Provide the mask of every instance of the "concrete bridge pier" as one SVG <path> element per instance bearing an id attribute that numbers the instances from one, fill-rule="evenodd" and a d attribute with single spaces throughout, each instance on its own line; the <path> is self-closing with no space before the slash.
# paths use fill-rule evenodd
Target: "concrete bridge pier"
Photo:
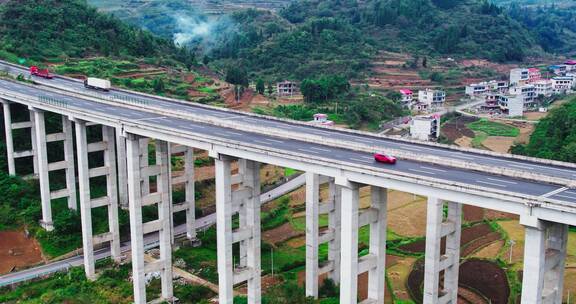
<path id="1" fill-rule="evenodd" d="M 233 303 L 233 286 L 247 281 L 248 289 L 248 303 L 261 304 L 261 253 L 260 246 L 261 242 L 260 219 L 260 163 L 248 160 L 240 160 L 239 165 L 241 169 L 238 175 L 231 176 L 231 163 L 233 158 L 218 154 L 210 154 L 215 158 L 216 174 L 217 243 L 218 257 L 219 289 L 219 304 Z M 245 262 L 240 260 L 240 266 L 234 270 L 233 255 L 233 247 L 234 243 L 243 243 L 245 247 L 240 253 L 241 256 L 245 251 Z M 239 229 L 232 230 L 232 217 L 237 213 L 245 217 L 240 222 Z M 239 187 L 232 192 L 232 184 L 240 183 Z"/>
<path id="2" fill-rule="evenodd" d="M 184 174 L 176 177 L 172 177 L 172 185 L 183 185 L 185 192 L 185 201 L 177 204 L 173 203 L 173 212 L 186 212 L 186 238 L 194 244 L 198 244 L 197 234 L 195 227 L 195 175 L 194 152 L 194 148 L 180 145 L 173 145 L 171 148 L 171 154 L 182 154 L 184 159 Z"/>
<path id="3" fill-rule="evenodd" d="M 328 274 L 328 277 L 338 284 L 340 277 L 340 216 L 341 196 L 332 178 L 329 182 L 329 196 L 326 202 L 320 202 L 320 186 L 321 180 L 320 175 L 308 172 L 306 175 L 306 295 L 310 297 L 318 298 L 319 284 L 319 278 L 324 274 Z M 319 266 L 319 246 L 328 242 L 329 250 L 328 260 L 325 265 Z M 329 226 L 327 231 L 322 234 L 319 233 L 319 217 L 324 214 L 328 214 L 329 220 Z"/>
<path id="4" fill-rule="evenodd" d="M 462 204 L 451 202 L 446 202 L 434 197 L 429 197 L 427 208 L 427 222 L 424 283 L 424 304 L 448 303 L 457 304 L 460 252 L 461 223 L 462 213 Z M 441 241 L 445 236 L 446 242 L 445 252 L 442 254 L 441 245 Z M 441 272 L 445 272 L 441 283 Z M 444 216 L 445 206 L 448 214 Z"/>
<path id="5" fill-rule="evenodd" d="M 387 204 L 387 189 L 374 186 L 371 187 L 371 207 L 360 212 L 359 207 L 359 194 L 360 184 L 336 179 L 337 184 L 341 187 L 341 195 L 342 199 L 341 206 L 341 246 L 340 303 L 353 304 L 358 303 L 358 275 L 368 272 L 368 298 L 361 303 L 384 303 L 386 250 Z M 369 254 L 359 258 L 358 251 L 358 234 L 359 228 L 367 225 L 370 227 L 370 241 Z"/>
<path id="6" fill-rule="evenodd" d="M 6 139 L 7 153 L 7 160 L 10 175 L 17 175 L 15 160 L 21 158 L 27 158 L 32 157 L 33 163 L 33 168 L 34 178 L 39 174 L 36 142 L 35 119 L 33 111 L 30 111 L 30 118 L 28 121 L 18 122 L 13 122 L 11 112 L 11 102 L 2 99 L 3 109 L 4 117 Z M 30 129 L 31 139 L 31 150 L 15 151 L 13 136 L 13 131 L 18 129 Z"/>
<path id="7" fill-rule="evenodd" d="M 118 174 L 118 186 L 119 200 L 119 204 L 121 208 L 127 210 L 128 208 L 128 192 L 127 169 L 126 141 L 126 138 L 122 135 L 122 131 L 120 128 L 115 131 L 116 139 L 117 160 Z"/>
<path id="8" fill-rule="evenodd" d="M 97 126 L 102 128 L 102 141 L 92 143 L 88 143 L 87 134 L 87 122 L 80 120 L 75 120 L 76 133 L 80 206 L 83 240 L 84 264 L 86 276 L 92 280 L 96 278 L 95 268 L 94 247 L 106 242 L 110 242 L 111 254 L 114 261 L 119 262 L 121 257 L 120 244 L 120 237 L 118 217 L 118 207 L 116 161 L 115 141 L 114 134 L 114 128 L 105 126 Z M 98 235 L 93 235 L 92 222 L 92 208 L 106 207 L 108 211 L 108 219 L 109 231 Z M 99 197 L 93 197 L 90 188 L 90 178 L 106 177 L 106 195 Z M 92 153 L 102 153 L 103 157 L 102 161 L 103 165 L 99 167 L 90 168 L 89 163 L 89 155 Z"/>
<path id="9" fill-rule="evenodd" d="M 522 216 L 520 221 L 525 227 L 525 244 L 523 278 L 522 297 L 522 304 L 562 303 L 565 263 L 567 251 L 568 229 L 568 225 L 543 221 L 531 216 Z"/>
<path id="10" fill-rule="evenodd" d="M 169 144 L 164 141 L 156 140 L 156 165 L 144 167 L 141 166 L 142 148 L 147 149 L 147 145 L 142 145 L 142 142 L 149 142 L 133 134 L 127 134 L 127 140 L 128 178 L 132 260 L 133 272 L 134 302 L 138 304 L 146 304 L 146 274 L 155 273 L 160 273 L 162 289 L 161 300 L 173 301 L 171 237 L 171 214 L 170 169 Z M 160 256 L 157 261 L 145 263 L 144 235 L 155 231 L 159 233 Z M 143 223 L 142 207 L 156 205 L 158 209 L 158 219 Z M 142 188 L 147 183 L 143 176 L 156 176 L 157 190 L 151 193 Z"/>
<path id="11" fill-rule="evenodd" d="M 42 215 L 41 226 L 48 231 L 53 230 L 52 211 L 51 201 L 55 199 L 66 198 L 70 209 L 77 210 L 75 168 L 72 127 L 71 121 L 66 117 L 62 115 L 62 131 L 58 133 L 46 134 L 46 128 L 44 111 L 36 108 L 30 108 L 34 116 L 35 126 L 35 132 L 34 136 L 37 144 L 37 154 L 39 170 L 38 176 L 39 180 L 42 209 Z M 48 159 L 47 144 L 53 142 L 63 142 L 64 155 L 64 159 L 52 162 Z M 51 191 L 50 182 L 50 172 L 64 170 L 66 181 L 66 188 Z"/>

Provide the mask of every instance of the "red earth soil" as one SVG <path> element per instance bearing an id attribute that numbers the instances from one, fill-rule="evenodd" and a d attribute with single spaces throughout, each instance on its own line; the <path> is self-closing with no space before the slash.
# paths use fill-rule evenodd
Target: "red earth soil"
<path id="1" fill-rule="evenodd" d="M 23 231 L 7 231 L 3 232 L 0 232 L 0 275 L 10 272 L 11 270 L 33 265 L 43 261 L 42 255 L 39 244 L 33 239 L 27 239 Z"/>
<path id="2" fill-rule="evenodd" d="M 459 271 L 459 285 L 469 290 L 472 290 L 485 297 L 493 304 L 507 304 L 510 292 L 509 285 L 505 271 L 496 264 L 490 261 L 475 259 L 471 259 L 461 264 Z M 413 299 L 418 303 L 421 303 L 422 297 L 422 289 L 424 278 L 424 261 L 421 259 L 415 263 L 413 269 L 408 278 L 407 286 Z"/>
<path id="3" fill-rule="evenodd" d="M 464 247 L 475 240 L 490 234 L 493 232 L 490 227 L 490 226 L 484 223 L 482 223 L 470 227 L 464 228 L 461 235 L 461 246 Z M 425 250 L 425 239 L 424 239 L 406 245 L 400 246 L 400 250 L 407 252 L 414 253 L 423 253 Z M 443 239 L 441 251 L 443 252 L 445 248 L 445 243 Z"/>

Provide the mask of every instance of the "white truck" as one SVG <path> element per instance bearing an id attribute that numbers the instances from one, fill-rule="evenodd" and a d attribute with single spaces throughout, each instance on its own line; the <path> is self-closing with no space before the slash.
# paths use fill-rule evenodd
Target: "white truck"
<path id="1" fill-rule="evenodd" d="M 98 90 L 109 91 L 111 87 L 111 84 L 109 80 L 102 79 L 96 78 L 91 78 L 91 77 L 84 80 L 84 86 L 87 88 L 94 89 Z"/>

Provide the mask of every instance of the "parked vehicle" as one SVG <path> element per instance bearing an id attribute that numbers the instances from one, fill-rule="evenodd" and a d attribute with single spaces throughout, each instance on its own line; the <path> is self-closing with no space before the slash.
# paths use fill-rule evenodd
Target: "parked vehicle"
<path id="1" fill-rule="evenodd" d="M 84 86 L 87 88 L 98 90 L 109 91 L 111 87 L 111 84 L 109 80 L 102 79 L 96 78 L 91 78 L 91 77 L 84 80 Z"/>
<path id="2" fill-rule="evenodd" d="M 31 65 L 30 70 L 31 75 L 40 77 L 48 79 L 52 79 L 54 77 L 50 73 L 48 69 L 40 69 L 40 68 L 36 66 L 32 66 Z"/>
<path id="3" fill-rule="evenodd" d="M 374 158 L 377 162 L 389 164 L 395 164 L 397 160 L 394 156 L 383 153 L 376 153 L 375 155 L 374 153 Z"/>

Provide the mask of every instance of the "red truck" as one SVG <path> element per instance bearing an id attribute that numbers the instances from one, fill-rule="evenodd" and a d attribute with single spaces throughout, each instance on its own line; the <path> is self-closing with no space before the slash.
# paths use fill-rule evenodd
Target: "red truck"
<path id="1" fill-rule="evenodd" d="M 32 66 L 31 65 L 30 70 L 31 75 L 40 77 L 48 79 L 52 79 L 54 77 L 50 73 L 48 69 L 40 69 L 36 66 Z"/>

